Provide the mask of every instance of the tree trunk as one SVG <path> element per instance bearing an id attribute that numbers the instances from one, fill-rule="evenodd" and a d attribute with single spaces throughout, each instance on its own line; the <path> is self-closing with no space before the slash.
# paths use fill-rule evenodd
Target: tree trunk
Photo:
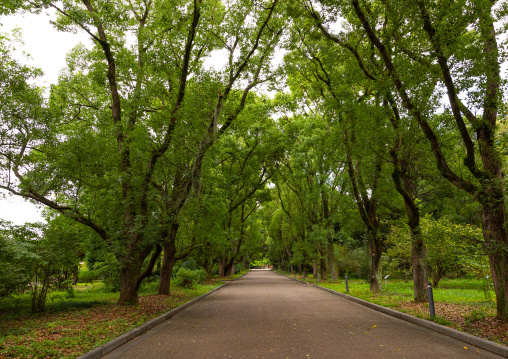
<path id="1" fill-rule="evenodd" d="M 331 277 L 331 281 L 337 281 L 338 279 L 337 262 L 335 256 L 335 250 L 332 237 L 331 239 L 330 237 L 328 240 L 328 262 L 327 260 L 328 265 L 328 269 L 330 273 Z"/>
<path id="2" fill-rule="evenodd" d="M 134 258 L 130 257 L 132 258 L 127 258 L 122 266 L 121 273 L 121 287 L 120 294 L 118 302 L 119 305 L 138 305 L 138 288 L 137 281 L 141 270 L 142 262 L 138 258 Z"/>
<path id="3" fill-rule="evenodd" d="M 367 233 L 368 237 L 370 258 L 370 274 L 369 279 L 371 292 L 376 292 L 382 289 L 381 278 L 381 264 L 382 246 L 380 242 L 377 237 L 377 233 L 370 230 L 369 229 Z"/>
<path id="4" fill-rule="evenodd" d="M 79 277 L 79 270 L 78 266 L 76 266 L 73 268 L 72 275 L 73 279 L 72 280 L 72 285 L 76 285 L 78 283 Z"/>
<path id="5" fill-rule="evenodd" d="M 169 243 L 165 242 L 163 246 L 164 250 L 164 254 L 160 274 L 158 293 L 160 295 L 170 295 L 170 288 L 171 278 L 175 262 L 176 262 L 176 248 L 174 243 Z"/>
<path id="6" fill-rule="evenodd" d="M 327 192 L 323 190 L 321 193 L 322 202 L 323 206 L 323 215 L 326 225 L 327 229 L 330 231 L 328 235 L 329 236 L 327 246 L 327 269 L 331 276 L 331 281 L 337 281 L 338 277 L 337 269 L 337 265 L 335 257 L 335 251 L 333 243 L 333 239 L 331 234 L 333 231 L 333 226 L 330 217 L 329 205 L 328 200 Z"/>
<path id="7" fill-rule="evenodd" d="M 493 205 L 489 203 L 482 206 L 482 214 L 483 230 L 488 252 L 490 267 L 496 296 L 497 308 L 497 316 L 501 318 L 508 318 L 508 244 L 507 233 L 505 225 L 506 221 L 506 216 L 504 204 L 501 200 Z"/>
<path id="8" fill-rule="evenodd" d="M 412 245 L 412 264 L 413 274 L 414 296 L 415 302 L 426 302 L 428 298 L 426 287 L 426 283 L 428 279 L 426 260 L 426 249 L 420 231 L 420 215 L 418 206 L 415 203 L 415 195 L 416 189 L 410 173 L 410 161 L 405 158 L 400 161 L 400 173 L 398 170 L 399 163 L 396 151 L 392 156 L 394 160 L 394 164 L 397 168 L 393 172 L 392 176 L 397 190 L 403 197 L 408 218 L 408 224 L 410 228 L 410 232 Z M 400 183 L 400 178 L 402 180 L 403 188 Z"/>
<path id="9" fill-rule="evenodd" d="M 415 302 L 426 302 L 428 299 L 426 284 L 428 280 L 427 266 L 425 261 L 426 257 L 426 249 L 420 234 L 419 227 L 414 228 L 410 228 L 412 243 L 412 263 L 413 271 L 414 293 L 414 298 Z"/>
<path id="10" fill-rule="evenodd" d="M 432 276 L 432 285 L 434 288 L 438 288 L 439 283 L 442 278 L 444 277 L 445 273 L 445 268 L 440 266 L 438 263 L 433 271 Z"/>
<path id="11" fill-rule="evenodd" d="M 160 274 L 158 293 L 160 295 L 170 295 L 170 286 L 172 273 L 174 265 L 176 261 L 177 248 L 176 247 L 176 238 L 179 227 L 179 223 L 175 220 L 171 225 L 169 230 L 168 235 L 162 246 L 164 251 L 163 259 L 161 267 Z"/>
<path id="12" fill-rule="evenodd" d="M 226 258 L 222 258 L 219 262 L 219 277 L 225 277 L 226 275 L 225 270 L 227 262 L 227 260 Z"/>
<path id="13" fill-rule="evenodd" d="M 320 272 L 321 280 L 326 280 L 328 279 L 327 274 L 327 266 L 326 259 L 322 257 L 320 260 Z"/>

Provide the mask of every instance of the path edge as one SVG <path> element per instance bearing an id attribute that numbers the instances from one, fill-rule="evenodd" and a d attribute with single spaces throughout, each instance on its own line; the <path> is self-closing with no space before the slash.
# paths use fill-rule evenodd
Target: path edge
<path id="1" fill-rule="evenodd" d="M 204 299 L 208 296 L 228 285 L 232 282 L 242 277 L 250 271 L 247 272 L 231 281 L 225 283 L 200 296 L 173 309 L 124 334 L 76 358 L 79 359 L 97 359 L 102 357 L 130 341 L 154 328 L 154 327 L 171 318 L 178 313 Z"/>
<path id="2" fill-rule="evenodd" d="M 503 357 L 508 358 L 508 347 L 464 332 L 435 323 L 431 321 L 420 318 L 369 302 L 365 300 L 358 298 L 317 285 L 306 282 L 281 273 L 275 272 L 274 272 L 298 282 L 310 285 L 318 289 L 323 290 L 335 295 L 383 313 L 406 321 L 429 329 L 461 341 L 478 348 L 486 350 Z"/>

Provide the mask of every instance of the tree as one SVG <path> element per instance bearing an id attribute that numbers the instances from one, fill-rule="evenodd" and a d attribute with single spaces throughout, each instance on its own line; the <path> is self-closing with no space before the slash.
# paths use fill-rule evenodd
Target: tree
<path id="1" fill-rule="evenodd" d="M 51 121 L 43 122 L 43 115 L 23 113 L 15 117 L 4 110 L 1 116 L 12 130 L 9 134 L 10 149 L 3 153 L 3 188 L 13 193 L 39 202 L 93 229 L 111 249 L 121 264 L 121 288 L 119 304 L 137 303 L 137 292 L 142 280 L 151 273 L 162 247 L 164 254 L 159 293 L 169 294 L 170 265 L 175 259 L 175 241 L 179 226 L 178 214 L 194 189 L 199 194 L 199 179 L 205 154 L 217 139 L 227 130 L 244 108 L 250 91 L 272 75 L 267 62 L 281 34 L 281 23 L 276 10 L 278 1 L 256 4 L 247 1 L 231 4 L 229 9 L 222 3 L 194 1 L 126 2 L 115 3 L 84 0 L 80 2 L 64 1 L 61 5 L 51 1 L 36 3 L 33 7 L 53 7 L 61 15 L 55 25 L 62 30 L 81 30 L 89 34 L 94 43 L 94 49 L 77 48 L 70 57 L 66 74 L 52 90 L 49 107 L 44 106 L 42 99 L 30 106 L 23 102 L 26 109 L 50 109 Z M 227 50 L 229 62 L 223 74 L 203 69 L 203 61 L 212 50 Z M 154 200 L 167 188 L 167 201 L 160 206 Z M 174 169 L 165 178 L 160 170 L 166 165 Z M 7 103 L 15 107 L 16 95 L 12 95 Z M 185 147 L 178 147 L 182 142 L 175 139 L 182 133 Z M 245 84 L 242 90 L 235 89 L 240 80 Z"/>
<path id="2" fill-rule="evenodd" d="M 385 1 L 361 2 L 354 0 L 350 4 L 342 3 L 338 5 L 321 1 L 319 14 L 310 2 L 304 2 L 305 7 L 323 36 L 344 49 L 355 63 L 350 67 L 362 76 L 362 82 L 369 82 L 377 94 L 404 116 L 409 116 L 419 128 L 427 140 L 441 175 L 451 183 L 476 198 L 481 205 L 486 245 L 495 249 L 490 256 L 498 303 L 498 316 L 507 317 L 507 282 L 505 278 L 507 238 L 503 224 L 506 220 L 500 160 L 497 148 L 496 131 L 497 113 L 501 107 L 501 80 L 499 74 L 499 48 L 494 27 L 494 2 L 470 3 L 464 0 L 445 7 L 429 1 Z M 439 130 L 446 125 L 459 136 L 464 157 L 463 164 L 453 162 L 444 149 L 446 144 Z M 338 34 L 330 29 L 330 18 L 342 17 L 347 24 Z M 436 114 L 441 106 L 440 100 L 443 89 L 448 96 L 449 109 L 443 114 Z M 482 109 L 480 116 L 474 116 L 472 108 Z M 410 196 L 405 196 L 407 208 L 411 210 Z M 396 182 L 400 169 L 394 173 Z M 422 48 L 429 48 L 431 52 L 425 52 Z M 364 92 L 358 98 L 364 98 Z M 399 190 L 405 186 L 401 183 Z"/>
<path id="3" fill-rule="evenodd" d="M 0 297 L 6 297 L 26 289 L 31 278 L 31 274 L 26 264 L 36 260 L 37 254 L 33 253 L 29 244 L 23 241 L 18 240 L 13 234 L 14 227 L 11 223 L 2 221 L 0 229 Z"/>
<path id="4" fill-rule="evenodd" d="M 203 183 L 208 184 L 208 190 L 218 193 L 226 202 L 227 212 L 223 218 L 217 217 L 217 221 L 221 222 L 227 241 L 224 245 L 219 260 L 219 275 L 226 275 L 238 260 L 243 246 L 245 246 L 247 237 L 246 230 L 253 224 L 252 219 L 258 208 L 270 199 L 270 194 L 266 186 L 268 181 L 271 177 L 270 163 L 280 150 L 279 134 L 274 123 L 269 117 L 272 110 L 271 101 L 265 97 L 253 97 L 251 102 L 247 104 L 246 110 L 231 127 L 231 131 L 218 140 L 215 148 L 210 155 L 207 176 L 203 176 Z"/>
<path id="5" fill-rule="evenodd" d="M 447 272 L 459 268 L 474 273 L 482 273 L 481 266 L 486 264 L 486 257 L 483 237 L 481 229 L 472 225 L 454 223 L 445 217 L 436 220 L 428 216 L 422 219 L 422 229 L 428 251 L 427 262 L 429 266 L 433 286 L 437 287 L 440 281 Z"/>
<path id="6" fill-rule="evenodd" d="M 496 128 L 497 114 L 501 104 L 499 61 L 499 50 L 494 27 L 493 2 L 477 3 L 469 7 L 465 17 L 463 3 L 447 7 L 439 7 L 429 2 L 407 3 L 405 15 L 414 15 L 418 20 L 414 22 L 412 30 L 426 35 L 426 42 L 432 50 L 431 57 L 437 60 L 439 67 L 429 66 L 424 71 L 433 76 L 440 76 L 447 93 L 452 116 L 458 132 L 462 138 L 464 151 L 464 166 L 472 176 L 474 180 L 458 174 L 457 170 L 452 168 L 443 153 L 441 142 L 434 129 L 429 122 L 427 112 L 410 92 L 410 85 L 402 78 L 400 65 L 395 60 L 397 52 L 389 52 L 387 49 L 392 39 L 379 36 L 357 0 L 353 0 L 352 5 L 357 18 L 373 46 L 377 49 L 387 72 L 390 77 L 403 105 L 419 125 L 431 145 L 439 169 L 443 177 L 459 188 L 474 196 L 481 205 L 485 241 L 488 248 L 490 261 L 497 301 L 497 316 L 504 318 L 508 317 L 508 234 L 505 226 L 506 218 L 502 179 L 501 162 L 496 149 Z M 389 15 L 390 20 L 394 18 L 394 8 L 387 2 L 383 8 L 383 12 Z M 470 110 L 476 106 L 481 107 L 483 114 L 478 117 Z M 443 25 L 443 18 L 454 24 L 453 31 Z M 463 90 L 468 91 L 469 95 L 466 101 L 460 99 L 459 95 Z M 412 66 L 422 72 L 423 65 L 416 63 Z M 450 63 L 455 65 L 457 69 L 451 70 Z M 392 22 L 391 26 L 399 26 L 397 22 Z M 479 150 L 480 156 L 476 156 L 475 152 Z M 469 130 L 465 120 L 469 123 Z"/>

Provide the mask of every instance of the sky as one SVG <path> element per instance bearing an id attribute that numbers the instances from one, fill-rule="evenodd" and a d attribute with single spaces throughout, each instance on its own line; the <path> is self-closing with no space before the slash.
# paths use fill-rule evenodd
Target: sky
<path id="1" fill-rule="evenodd" d="M 90 43 L 88 37 L 80 33 L 76 34 L 57 32 L 48 21 L 54 17 L 47 13 L 38 15 L 30 14 L 0 17 L 0 32 L 5 33 L 11 32 L 14 28 L 18 27 L 22 29 L 22 35 L 25 45 L 20 47 L 16 45 L 17 51 L 21 50 L 30 54 L 32 59 L 29 63 L 40 68 L 44 71 L 44 75 L 42 79 L 41 85 L 48 86 L 57 81 L 59 72 L 65 65 L 65 56 L 75 45 L 82 41 L 85 45 Z M 6 192 L 0 192 L 0 219 L 14 222 L 16 224 L 22 224 L 26 222 L 31 222 L 42 221 L 40 209 L 35 205 L 18 197 L 12 196 L 5 197 Z"/>

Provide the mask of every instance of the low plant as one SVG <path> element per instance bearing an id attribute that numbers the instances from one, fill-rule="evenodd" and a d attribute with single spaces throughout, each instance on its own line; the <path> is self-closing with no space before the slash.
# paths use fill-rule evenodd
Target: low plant
<path id="1" fill-rule="evenodd" d="M 465 316 L 465 320 L 464 321 L 466 325 L 476 322 L 483 321 L 486 319 L 487 315 L 483 310 L 479 309 L 474 309 L 469 315 Z"/>
<path id="2" fill-rule="evenodd" d="M 192 270 L 184 268 L 185 267 L 180 267 L 177 273 L 175 280 L 175 284 L 181 287 L 190 288 L 194 287 L 196 284 L 200 284 L 203 282 L 207 275 L 206 271 L 201 269 L 196 270 Z"/>

